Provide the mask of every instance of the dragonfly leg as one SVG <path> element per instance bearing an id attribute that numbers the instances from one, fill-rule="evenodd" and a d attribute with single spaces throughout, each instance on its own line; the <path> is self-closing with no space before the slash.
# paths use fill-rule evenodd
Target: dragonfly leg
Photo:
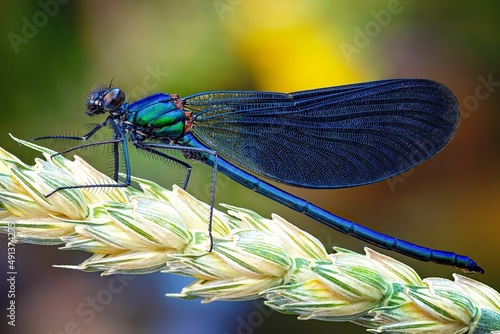
<path id="1" fill-rule="evenodd" d="M 116 182 L 118 181 L 120 164 L 119 151 L 119 142 L 115 142 L 114 144 L 113 142 L 113 157 L 114 165 L 113 178 Z"/>
<path id="2" fill-rule="evenodd" d="M 114 135 L 114 139 L 109 141 L 105 141 L 74 146 L 66 150 L 61 151 L 51 156 L 52 159 L 55 156 L 70 152 L 79 149 L 87 147 L 94 146 L 103 145 L 113 143 L 114 149 L 113 148 L 115 165 L 116 167 L 118 156 L 118 146 L 123 140 L 124 135 L 110 119 L 108 119 L 103 122 L 98 124 L 93 128 L 86 134 L 82 136 L 67 136 L 57 135 L 38 137 L 26 139 L 28 141 L 34 141 L 46 139 L 66 139 L 84 141 L 88 140 L 90 138 L 102 128 L 107 125 L 111 125 L 115 128 Z M 117 179 L 117 172 L 115 172 L 115 182 Z"/>
<path id="3" fill-rule="evenodd" d="M 85 141 L 91 137 L 100 129 L 106 125 L 111 125 L 114 129 L 114 139 L 111 140 L 84 144 L 75 146 L 66 150 L 61 151 L 52 155 L 50 158 L 79 149 L 87 147 L 94 146 L 113 144 L 114 168 L 113 178 L 116 183 L 90 184 L 69 186 L 65 186 L 57 188 L 44 196 L 47 198 L 60 190 L 88 188 L 100 188 L 123 187 L 128 187 L 131 183 L 131 175 L 129 157 L 126 142 L 126 138 L 122 130 L 113 122 L 106 120 L 106 121 L 97 125 L 87 134 L 81 137 L 73 136 L 49 136 L 32 138 L 28 140 L 52 139 L 56 139 L 60 138 L 65 139 L 71 139 Z M 121 144 L 123 148 L 124 161 L 126 172 L 126 176 L 124 182 L 118 182 L 119 164 L 119 148 Z"/>
<path id="4" fill-rule="evenodd" d="M 90 138 L 91 137 L 99 130 L 103 127 L 109 124 L 109 120 L 107 120 L 103 122 L 99 124 L 98 124 L 86 134 L 82 136 L 71 136 L 55 135 L 39 137 L 29 138 L 25 140 L 29 141 L 33 141 L 47 139 L 64 139 L 77 140 L 84 141 Z"/>
<path id="5" fill-rule="evenodd" d="M 183 188 L 185 190 L 188 184 L 191 174 L 192 170 L 192 166 L 185 162 L 162 152 L 155 148 L 171 149 L 170 145 L 158 144 L 143 142 L 136 141 L 132 141 L 132 143 L 136 148 L 158 156 L 169 160 L 180 165 L 186 169 L 186 175 L 182 189 Z M 180 148 L 177 146 L 173 146 L 178 150 Z"/>
<path id="6" fill-rule="evenodd" d="M 217 173 L 217 158 L 218 156 L 216 151 L 204 148 L 181 146 L 174 144 L 154 143 L 146 142 L 148 143 L 137 142 L 132 144 L 140 149 L 142 149 L 174 161 L 179 161 L 181 164 L 185 163 L 156 150 L 154 148 L 165 149 L 181 150 L 184 156 L 189 157 L 198 157 L 200 153 L 207 154 L 213 156 L 213 170 L 211 190 L 211 196 L 209 216 L 208 231 L 210 242 L 209 252 L 213 251 L 213 239 L 212 228 L 213 212 L 215 200 L 216 179 Z M 186 180 L 186 186 L 191 170 L 191 166 L 187 164 L 190 168 Z"/>
<path id="7" fill-rule="evenodd" d="M 119 144 L 124 142 L 124 140 L 122 139 L 115 139 L 111 140 L 103 141 L 100 142 L 88 143 L 80 145 L 75 146 L 70 148 L 56 153 L 51 156 L 51 158 L 55 157 L 56 156 L 71 152 L 76 150 L 88 147 L 104 145 L 109 144 L 113 144 L 114 150 L 117 150 Z M 119 153 L 115 152 L 114 152 L 115 157 Z"/>
<path id="8" fill-rule="evenodd" d="M 208 230 L 210 241 L 210 247 L 208 251 L 211 252 L 213 248 L 213 244 L 212 225 L 213 212 L 215 197 L 216 184 L 217 164 L 217 152 L 214 151 L 213 158 L 214 161 L 213 168 L 211 196 L 210 212 L 209 217 L 210 217 Z"/>

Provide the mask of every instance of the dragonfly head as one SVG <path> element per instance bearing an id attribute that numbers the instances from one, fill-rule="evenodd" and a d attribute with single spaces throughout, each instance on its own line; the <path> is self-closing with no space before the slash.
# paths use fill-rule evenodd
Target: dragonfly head
<path id="1" fill-rule="evenodd" d="M 117 110 L 123 103 L 125 99 L 125 94 L 121 89 L 117 88 L 98 88 L 90 93 L 90 94 L 86 101 L 86 108 L 87 106 L 86 115 L 92 116 L 109 112 L 111 113 Z"/>

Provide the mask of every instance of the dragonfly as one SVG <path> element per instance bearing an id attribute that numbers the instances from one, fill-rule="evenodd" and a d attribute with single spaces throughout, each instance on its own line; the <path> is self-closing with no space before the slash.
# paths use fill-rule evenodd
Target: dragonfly
<path id="1" fill-rule="evenodd" d="M 187 161 L 202 161 L 213 168 L 209 224 L 210 252 L 213 245 L 211 222 L 214 204 L 216 172 L 220 172 L 249 189 L 339 231 L 380 247 L 424 261 L 453 266 L 469 273 L 484 273 L 483 269 L 467 256 L 417 245 L 376 231 L 338 216 L 263 180 L 268 179 L 292 186 L 317 189 L 343 188 L 363 185 L 387 179 L 403 172 L 430 158 L 450 142 L 458 127 L 460 114 L 457 99 L 448 87 L 434 81 L 423 79 L 389 79 L 287 93 L 252 91 L 215 91 L 199 93 L 182 98 L 175 94 L 159 93 L 128 103 L 123 90 L 112 85 L 99 87 L 92 90 L 86 101 L 86 114 L 90 116 L 106 115 L 105 119 L 83 136 L 66 136 L 58 135 L 32 138 L 32 140 L 56 138 L 86 141 L 103 128 L 111 128 L 114 136 L 110 140 L 84 143 L 56 154 L 61 154 L 93 145 L 112 145 L 114 154 L 114 182 L 107 184 L 68 185 L 56 189 L 47 196 L 64 189 L 102 187 L 125 187 L 131 185 L 131 170 L 127 143 L 140 150 L 171 161 L 185 168 L 186 174 L 183 187 L 187 187 L 192 167 Z M 182 160 L 171 155 L 172 150 L 180 150 L 186 159 Z M 119 180 L 119 163 L 124 165 L 125 176 Z"/>

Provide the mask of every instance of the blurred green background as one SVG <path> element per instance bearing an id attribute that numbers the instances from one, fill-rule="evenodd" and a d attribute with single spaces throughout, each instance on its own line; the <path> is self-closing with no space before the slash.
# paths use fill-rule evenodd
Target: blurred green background
<path id="1" fill-rule="evenodd" d="M 500 232 L 499 116 L 497 109 L 500 104 L 500 38 L 498 22 L 499 4 L 494 1 L 469 2 L 363 1 L 274 1 L 226 0 L 204 1 L 70 1 L 43 0 L 0 3 L 1 21 L 0 67 L 1 99 L 0 145 L 30 164 L 37 155 L 13 142 L 7 133 L 23 138 L 77 131 L 92 121 L 83 112 L 83 102 L 90 88 L 97 84 L 113 82 L 127 92 L 130 101 L 156 92 L 176 93 L 183 96 L 198 92 L 223 89 L 291 91 L 357 82 L 399 77 L 429 78 L 443 83 L 453 90 L 462 106 L 461 126 L 455 138 L 447 148 L 424 164 L 400 177 L 368 186 L 330 191 L 314 191 L 287 187 L 283 188 L 337 214 L 375 229 L 423 245 L 469 255 L 486 269 L 486 274 L 473 277 L 499 290 L 500 270 L 496 246 Z M 272 333 L 278 328 L 289 333 L 364 333 L 363 328 L 349 324 L 302 321 L 272 312 L 255 302 L 222 302 L 202 305 L 198 302 L 168 299 L 162 294 L 179 290 L 190 281 L 170 275 L 156 274 L 136 277 L 89 321 L 75 313 L 78 306 L 107 287 L 111 278 L 92 274 L 52 268 L 51 264 L 74 264 L 82 261 L 89 255 L 57 251 L 56 247 L 18 245 L 17 250 L 18 280 L 17 284 L 18 326 L 11 328 L 1 322 L 2 333 L 67 333 L 67 323 L 74 321 L 82 333 Z M 342 235 L 254 193 L 219 175 L 216 201 L 249 208 L 266 217 L 275 212 L 316 236 L 328 247 L 336 245 L 361 252 L 365 243 Z M 177 173 L 158 162 L 142 159 L 134 152 L 132 164 L 134 174 L 156 180 L 169 188 L 169 175 Z M 426 263 L 389 253 L 415 268 L 422 277 L 437 276 L 452 278 L 453 268 Z M 210 177 L 209 168 L 197 164 L 188 191 L 206 201 Z M 91 163 L 99 165 L 102 158 L 99 154 L 81 154 Z M 6 252 L 5 236 L 1 236 L 2 255 Z"/>

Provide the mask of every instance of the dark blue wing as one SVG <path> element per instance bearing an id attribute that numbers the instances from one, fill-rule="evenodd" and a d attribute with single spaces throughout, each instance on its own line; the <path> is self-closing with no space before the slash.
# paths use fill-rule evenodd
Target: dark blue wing
<path id="1" fill-rule="evenodd" d="M 453 93 L 446 87 L 433 81 L 416 79 L 395 79 L 304 91 L 287 94 L 281 93 L 242 91 L 221 91 L 195 94 L 184 99 L 184 109 L 195 113 L 195 123 L 191 132 L 206 145 L 237 166 L 265 177 L 290 185 L 311 188 L 333 188 L 354 186 L 375 182 L 398 174 L 429 158 L 445 146 L 451 139 L 459 124 L 459 106 Z"/>

